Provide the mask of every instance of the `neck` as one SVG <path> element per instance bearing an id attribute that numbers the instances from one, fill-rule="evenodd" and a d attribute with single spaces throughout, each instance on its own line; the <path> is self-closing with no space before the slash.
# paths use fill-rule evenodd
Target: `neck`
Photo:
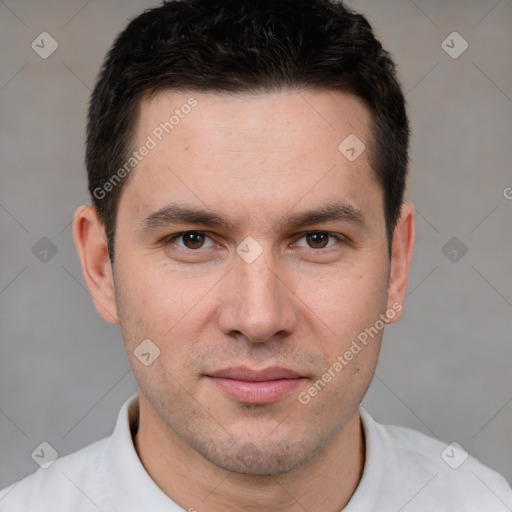
<path id="1" fill-rule="evenodd" d="M 195 451 L 162 422 L 152 408 L 139 395 L 140 405 L 140 421 L 138 430 L 134 436 L 134 445 L 139 457 L 147 472 L 163 492 L 184 509 L 199 512 L 223 512 L 235 510 L 254 512 L 264 510 L 270 512 L 302 512 L 306 510 L 320 510 L 328 512 L 339 512 L 347 505 L 361 478 L 365 460 L 365 447 L 364 436 L 358 411 L 354 413 L 344 426 L 325 447 L 306 463 L 292 471 L 278 476 L 253 476 L 228 472 L 212 464 Z"/>

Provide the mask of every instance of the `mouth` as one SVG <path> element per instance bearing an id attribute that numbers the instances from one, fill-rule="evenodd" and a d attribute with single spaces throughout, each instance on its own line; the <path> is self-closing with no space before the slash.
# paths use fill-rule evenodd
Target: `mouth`
<path id="1" fill-rule="evenodd" d="M 216 371 L 206 376 L 217 388 L 231 399 L 244 404 L 271 404 L 283 399 L 295 390 L 308 379 L 304 376 L 290 369 L 279 367 L 271 367 L 260 370 L 255 370 L 245 367 L 233 367 Z"/>

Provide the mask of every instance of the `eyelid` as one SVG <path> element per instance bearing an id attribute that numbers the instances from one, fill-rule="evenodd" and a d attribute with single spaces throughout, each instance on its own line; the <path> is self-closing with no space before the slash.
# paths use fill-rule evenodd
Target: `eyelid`
<path id="1" fill-rule="evenodd" d="M 189 252 L 199 252 L 200 250 L 210 248 L 208 247 L 202 247 L 198 249 L 190 249 L 179 245 L 174 242 L 181 237 L 186 234 L 193 233 L 197 233 L 204 236 L 210 239 L 213 243 L 212 237 L 204 231 L 196 230 L 187 230 L 167 236 L 163 239 L 162 239 L 161 243 L 164 247 L 172 244 L 177 246 L 181 250 Z"/>
<path id="2" fill-rule="evenodd" d="M 328 251 L 333 248 L 340 243 L 346 243 L 347 239 L 342 235 L 338 233 L 333 233 L 328 231 L 322 230 L 310 230 L 299 234 L 299 235 L 296 239 L 297 241 L 302 239 L 310 234 L 317 233 L 321 233 L 336 239 L 338 243 L 331 245 L 327 247 L 320 248 L 316 248 L 300 246 L 299 247 L 307 248 L 311 249 L 316 252 Z M 297 244 L 294 241 L 293 245 Z"/>
<path id="3" fill-rule="evenodd" d="M 205 247 L 201 247 L 197 249 L 190 249 L 179 245 L 175 243 L 175 240 L 186 234 L 193 233 L 198 233 L 208 238 L 215 244 L 211 236 L 206 231 L 196 230 L 188 230 L 170 235 L 162 239 L 161 243 L 163 247 L 173 244 L 181 250 L 192 253 L 211 248 L 213 246 Z M 336 239 L 338 243 L 332 245 L 327 247 L 319 248 L 308 247 L 312 250 L 319 253 L 323 251 L 328 251 L 337 245 L 347 243 L 347 238 L 340 234 L 322 230 L 309 230 L 298 234 L 292 245 L 295 247 L 296 241 L 300 240 L 310 234 L 315 233 L 320 233 L 325 234 L 332 238 Z M 297 247 L 308 248 L 303 246 L 299 246 Z"/>

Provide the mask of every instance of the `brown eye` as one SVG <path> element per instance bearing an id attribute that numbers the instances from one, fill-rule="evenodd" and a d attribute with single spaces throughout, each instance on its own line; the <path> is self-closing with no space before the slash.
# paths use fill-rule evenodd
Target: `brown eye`
<path id="1" fill-rule="evenodd" d="M 196 250 L 211 247 L 214 245 L 209 236 L 202 232 L 196 231 L 188 231 L 169 236 L 162 241 L 163 247 L 171 247 L 173 244 L 183 249 Z M 205 241 L 209 241 L 209 245 L 205 245 Z"/>
<path id="2" fill-rule="evenodd" d="M 197 249 L 201 248 L 204 243 L 205 239 L 205 235 L 199 232 L 188 232 L 181 235 L 185 246 L 190 249 Z"/>
<path id="3" fill-rule="evenodd" d="M 313 248 L 322 248 L 326 247 L 326 246 L 329 241 L 330 234 L 322 232 L 313 232 L 306 235 L 306 239 L 309 245 Z"/>

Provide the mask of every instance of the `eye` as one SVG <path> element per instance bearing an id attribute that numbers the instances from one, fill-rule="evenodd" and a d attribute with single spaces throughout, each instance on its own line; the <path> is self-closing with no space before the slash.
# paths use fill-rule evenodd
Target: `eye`
<path id="1" fill-rule="evenodd" d="M 210 239 L 205 233 L 198 231 L 186 231 L 188 232 L 179 233 L 168 237 L 163 240 L 162 243 L 165 246 L 172 244 L 174 244 L 184 249 L 195 250 L 205 248 L 204 244 L 206 239 Z M 183 245 L 176 243 L 177 239 L 182 239 Z M 212 241 L 210 246 L 214 244 Z"/>
<path id="2" fill-rule="evenodd" d="M 199 231 L 188 231 L 171 235 L 162 240 L 162 246 L 176 245 L 184 250 L 195 251 L 208 248 L 215 245 L 211 238 L 203 232 Z M 299 239 L 299 241 L 304 239 L 306 244 L 296 242 L 292 245 L 296 246 L 310 248 L 319 250 L 323 249 L 327 249 L 343 241 L 341 236 L 322 231 L 313 231 L 306 234 Z M 204 245 L 209 239 L 210 245 Z M 183 243 L 177 243 L 179 239 Z"/>
<path id="3" fill-rule="evenodd" d="M 339 243 L 342 239 L 338 236 L 331 234 L 327 232 L 319 231 L 315 231 L 308 233 L 298 240 L 306 239 L 307 246 L 295 243 L 294 245 L 316 249 L 323 249 L 331 247 L 336 243 L 329 245 L 329 238 L 335 238 Z"/>

